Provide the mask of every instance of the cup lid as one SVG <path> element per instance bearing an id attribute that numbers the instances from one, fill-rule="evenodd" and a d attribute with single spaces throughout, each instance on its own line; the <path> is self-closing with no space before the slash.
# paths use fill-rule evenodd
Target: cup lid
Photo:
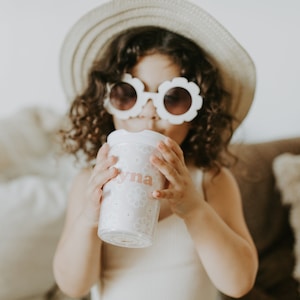
<path id="1" fill-rule="evenodd" d="M 111 146 L 121 143 L 139 143 L 146 144 L 151 146 L 156 147 L 157 143 L 163 140 L 167 137 L 164 135 L 151 130 L 145 130 L 137 132 L 130 132 L 126 130 L 122 129 L 118 130 L 114 130 L 111 134 L 110 133 L 107 139 L 108 144 Z"/>

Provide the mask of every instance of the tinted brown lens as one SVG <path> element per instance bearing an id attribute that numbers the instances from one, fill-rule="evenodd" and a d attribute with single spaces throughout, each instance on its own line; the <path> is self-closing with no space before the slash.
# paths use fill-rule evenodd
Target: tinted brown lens
<path id="1" fill-rule="evenodd" d="M 168 90 L 164 97 L 164 103 L 166 110 L 170 113 L 174 115 L 180 115 L 186 113 L 189 109 L 191 107 L 192 101 L 190 93 L 185 89 L 180 87 L 175 87 L 169 90 Z"/>
<path id="2" fill-rule="evenodd" d="M 135 90 L 130 84 L 123 82 L 122 82 L 114 84 L 111 90 L 110 95 L 110 101 L 111 103 L 116 109 L 121 110 L 127 110 L 131 108 L 135 105 L 137 99 L 137 95 Z"/>

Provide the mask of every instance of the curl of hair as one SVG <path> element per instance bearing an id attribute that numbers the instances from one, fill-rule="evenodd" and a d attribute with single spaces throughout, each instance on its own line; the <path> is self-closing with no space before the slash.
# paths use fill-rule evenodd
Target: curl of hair
<path id="1" fill-rule="evenodd" d="M 230 96 L 222 87 L 218 71 L 208 59 L 203 51 L 193 42 L 177 34 L 158 27 L 139 27 L 123 32 L 109 42 L 100 59 L 94 62 L 89 73 L 87 86 L 83 93 L 75 98 L 68 113 L 69 126 L 60 131 L 64 148 L 69 153 L 78 154 L 81 150 L 85 155 L 86 161 L 90 162 L 95 158 L 100 147 L 105 142 L 107 137 L 114 129 L 112 118 L 106 111 L 103 105 L 103 100 L 106 93 L 106 84 L 118 81 L 124 72 L 129 72 L 142 56 L 153 53 L 168 55 L 181 69 L 181 76 L 186 77 L 189 81 L 193 81 L 200 86 L 200 93 L 204 100 L 203 105 L 197 116 L 191 123 L 191 129 L 181 146 L 185 154 L 185 159 L 202 168 L 214 168 L 218 171 L 221 165 L 227 166 L 233 156 L 228 152 L 228 145 L 233 133 L 232 124 L 233 118 L 225 111 L 225 99 Z"/>

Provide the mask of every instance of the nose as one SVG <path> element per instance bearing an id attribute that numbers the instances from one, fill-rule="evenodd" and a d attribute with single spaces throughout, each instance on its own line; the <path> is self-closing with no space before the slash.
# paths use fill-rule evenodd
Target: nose
<path id="1" fill-rule="evenodd" d="M 156 120 L 160 119 L 159 118 L 159 116 L 157 114 L 156 108 L 153 103 L 152 99 L 148 99 L 147 103 L 144 106 L 140 114 L 140 117 Z"/>

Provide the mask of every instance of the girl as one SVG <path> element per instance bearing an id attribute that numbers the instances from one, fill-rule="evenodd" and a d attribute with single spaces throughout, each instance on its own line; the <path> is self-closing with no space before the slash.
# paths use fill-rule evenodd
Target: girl
<path id="1" fill-rule="evenodd" d="M 210 27 L 212 21 L 221 31 L 220 36 L 229 35 L 217 22 L 199 8 L 186 1 L 114 1 L 104 5 L 84 17 L 69 34 L 63 55 L 70 55 L 70 44 L 75 37 L 79 39 L 77 30 L 86 27 L 90 35 L 101 22 L 108 24 L 106 29 L 101 25 L 101 30 L 89 41 L 102 40 L 96 47 L 85 47 L 86 51 L 81 60 L 93 62 L 88 74 L 88 81 L 77 80 L 77 85 L 83 85 L 71 105 L 69 114 L 70 126 L 62 131 L 64 145 L 69 152 L 86 156 L 87 164 L 74 180 L 70 193 L 65 225 L 54 259 L 54 272 L 57 283 L 66 294 L 75 297 L 86 295 L 92 288 L 92 299 L 173 299 L 202 299 L 207 300 L 216 299 L 216 290 L 234 297 L 240 297 L 250 290 L 254 282 L 258 264 L 254 245 L 244 221 L 239 190 L 236 182 L 227 167 L 230 157 L 227 147 L 234 129 L 245 115 L 251 103 L 254 89 L 240 73 L 253 74 L 251 62 L 244 50 L 229 36 L 246 61 L 226 76 L 229 68 L 222 68 L 217 55 L 209 52 L 208 46 L 202 38 L 215 30 Z M 151 130 L 164 134 L 167 138 L 156 146 L 162 157 L 151 156 L 151 163 L 165 176 L 167 183 L 164 189 L 153 192 L 153 198 L 161 202 L 160 217 L 153 246 L 142 249 L 130 249 L 113 246 L 101 241 L 97 234 L 97 228 L 102 197 L 102 189 L 106 182 L 118 176 L 118 170 L 114 165 L 118 158 L 109 155 L 109 146 L 105 143 L 107 135 L 115 129 L 125 129 L 129 131 Z M 145 92 L 157 93 L 161 84 L 172 80 L 176 77 L 187 78 L 187 87 L 175 87 L 161 96 L 159 104 L 150 97 L 146 99 L 140 109 L 128 118 L 123 113 L 142 100 L 139 96 Z M 201 97 L 195 97 L 188 89 L 188 82 L 198 84 Z M 172 14 L 173 26 L 163 14 L 167 6 L 171 7 L 167 14 Z M 133 79 L 142 83 L 142 91 L 135 91 Z M 193 102 L 202 98 L 203 102 L 199 109 L 194 109 Z M 195 29 L 199 35 L 193 39 L 188 34 Z M 67 88 L 69 97 L 77 88 Z M 228 43 L 226 39 L 218 39 L 219 45 Z M 163 105 L 168 115 L 157 108 Z M 189 16 L 196 8 L 195 17 Z M 191 19 L 191 23 L 186 22 L 188 15 Z M 187 111 L 189 118 L 182 118 Z M 235 53 L 233 61 L 239 57 Z M 200 14 L 206 15 L 203 21 Z M 114 27 L 108 20 L 115 22 Z M 235 90 L 237 84 L 240 91 Z M 141 19 L 143 24 L 137 22 Z"/>

